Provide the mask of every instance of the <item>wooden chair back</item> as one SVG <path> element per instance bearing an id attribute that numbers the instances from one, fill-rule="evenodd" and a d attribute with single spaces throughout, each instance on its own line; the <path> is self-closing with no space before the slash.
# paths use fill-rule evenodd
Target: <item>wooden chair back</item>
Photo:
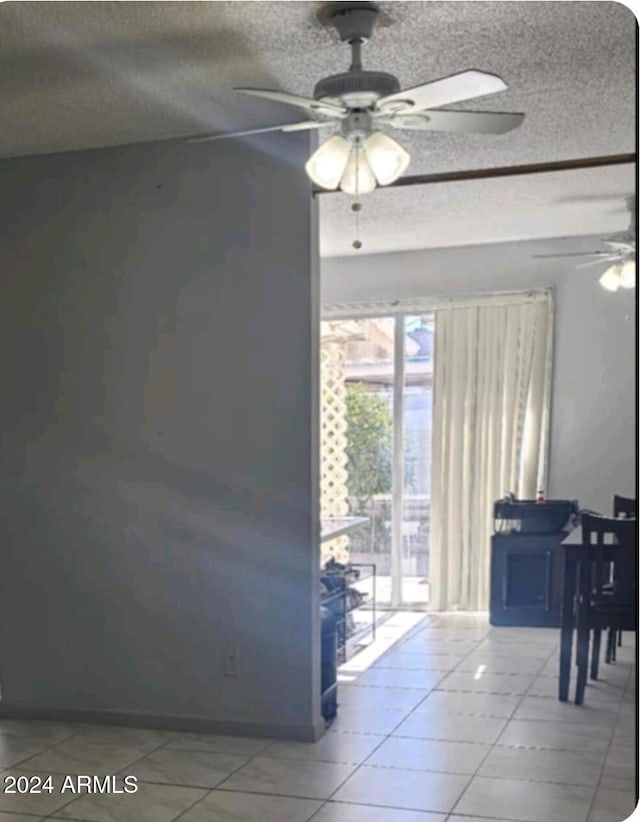
<path id="1" fill-rule="evenodd" d="M 637 514 L 637 499 L 625 497 L 620 495 L 614 495 L 613 500 L 613 514 L 614 518 L 622 517 L 627 518 L 636 518 Z"/>
<path id="2" fill-rule="evenodd" d="M 601 516 L 584 512 L 581 516 L 582 538 L 583 547 L 589 551 L 590 577 L 591 592 L 601 593 L 606 585 L 613 586 L 613 596 L 616 602 L 630 604 L 635 602 L 637 591 L 637 540 L 636 521 L 631 519 L 620 519 Z"/>

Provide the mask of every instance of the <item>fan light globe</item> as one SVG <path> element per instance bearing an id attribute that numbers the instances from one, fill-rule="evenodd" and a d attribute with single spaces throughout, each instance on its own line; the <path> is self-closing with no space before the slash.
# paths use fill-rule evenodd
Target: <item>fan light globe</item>
<path id="1" fill-rule="evenodd" d="M 360 146 L 354 145 L 351 150 L 348 162 L 340 183 L 340 189 L 345 193 L 352 195 L 359 195 L 372 192 L 376 187 L 376 178 L 367 159 L 367 156 Z"/>
<path id="2" fill-rule="evenodd" d="M 628 289 L 636 287 L 636 265 L 635 260 L 629 258 L 623 265 L 619 276 L 620 286 Z"/>
<path id="3" fill-rule="evenodd" d="M 410 155 L 394 140 L 380 131 L 375 131 L 367 137 L 363 144 L 369 164 L 379 184 L 384 185 L 392 183 L 404 172 L 410 161 Z"/>
<path id="4" fill-rule="evenodd" d="M 314 183 L 323 188 L 333 190 L 337 188 L 345 172 L 349 159 L 351 147 L 349 141 L 339 135 L 334 135 L 321 145 L 309 159 L 305 165 L 306 173 Z"/>
<path id="5" fill-rule="evenodd" d="M 602 287 L 612 292 L 617 291 L 620 285 L 620 277 L 622 270 L 622 265 L 616 264 L 605 271 L 605 273 L 600 277 L 599 282 Z"/>

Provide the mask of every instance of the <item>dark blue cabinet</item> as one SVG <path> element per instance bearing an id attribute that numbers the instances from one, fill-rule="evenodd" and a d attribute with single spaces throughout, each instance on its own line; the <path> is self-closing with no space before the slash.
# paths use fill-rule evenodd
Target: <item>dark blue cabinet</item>
<path id="1" fill-rule="evenodd" d="M 493 535 L 491 542 L 490 623 L 497 626 L 520 626 L 559 627 L 560 619 L 562 570 L 560 544 L 568 534 L 567 530 L 553 534 L 522 534 L 517 532 Z"/>

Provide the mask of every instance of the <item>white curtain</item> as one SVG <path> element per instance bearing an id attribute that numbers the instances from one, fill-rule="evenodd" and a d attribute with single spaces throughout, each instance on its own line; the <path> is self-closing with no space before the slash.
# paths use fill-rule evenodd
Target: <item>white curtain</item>
<path id="1" fill-rule="evenodd" d="M 545 293 L 499 304 L 454 305 L 437 309 L 435 328 L 433 433 L 431 511 L 430 607 L 435 610 L 488 610 L 489 599 L 490 544 L 493 502 L 509 490 L 520 498 L 534 498 L 537 489 L 545 486 L 549 407 L 552 317 L 551 293 Z"/>

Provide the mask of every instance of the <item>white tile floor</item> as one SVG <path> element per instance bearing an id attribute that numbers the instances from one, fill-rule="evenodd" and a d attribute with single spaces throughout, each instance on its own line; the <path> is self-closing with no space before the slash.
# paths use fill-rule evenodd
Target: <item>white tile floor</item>
<path id="1" fill-rule="evenodd" d="M 364 671 L 352 664 L 340 689 L 340 714 L 323 740 L 311 744 L 0 719 L 0 775 L 107 773 L 133 774 L 141 781 L 138 793 L 129 795 L 75 796 L 68 794 L 12 795 L 0 792 L 0 822 L 50 819 L 107 822 L 389 822 L 620 822 L 633 811 L 635 788 L 635 636 L 627 634 L 615 665 L 601 665 L 601 680 L 589 685 L 584 707 L 557 702 L 558 630 L 490 628 L 485 618 L 460 615 L 414 617 L 411 630 L 381 657 L 368 650 L 373 665 Z M 383 642 L 393 636 L 395 616 L 381 631 Z"/>

